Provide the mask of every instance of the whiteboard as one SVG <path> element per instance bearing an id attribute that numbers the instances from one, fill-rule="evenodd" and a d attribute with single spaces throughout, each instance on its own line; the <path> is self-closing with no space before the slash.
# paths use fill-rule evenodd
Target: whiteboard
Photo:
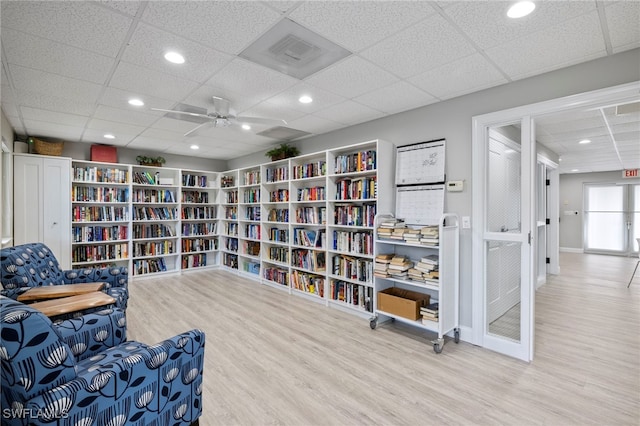
<path id="1" fill-rule="evenodd" d="M 403 219 L 406 224 L 427 225 L 436 225 L 440 223 L 440 219 L 444 212 L 444 199 L 445 187 L 443 184 L 433 185 L 420 185 L 401 187 L 397 187 L 396 208 L 396 218 Z"/>
<path id="2" fill-rule="evenodd" d="M 445 179 L 445 139 L 436 140 L 407 145 L 397 147 L 396 166 L 396 185 L 412 185 L 428 183 L 444 183 Z"/>

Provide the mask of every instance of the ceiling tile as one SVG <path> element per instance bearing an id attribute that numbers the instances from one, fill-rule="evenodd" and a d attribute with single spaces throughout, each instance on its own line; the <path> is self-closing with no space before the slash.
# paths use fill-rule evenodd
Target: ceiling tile
<path id="1" fill-rule="evenodd" d="M 102 87 L 93 83 L 63 76 L 23 67 L 15 65 L 10 65 L 9 67 L 13 80 L 14 86 L 18 91 L 22 90 L 52 96 L 63 96 L 67 99 L 76 101 L 96 103 Z"/>
<path id="2" fill-rule="evenodd" d="M 166 141 L 170 141 L 174 143 L 183 139 L 183 133 L 169 130 L 151 127 L 143 131 L 138 137 L 142 137 L 152 139 L 157 139 Z"/>
<path id="3" fill-rule="evenodd" d="M 1 5 L 2 9 L 1 18 L 2 28 L 11 28 L 27 32 L 45 38 L 111 57 L 116 57 L 132 22 L 131 18 L 94 4 L 94 2 L 64 1 L 2 1 Z"/>
<path id="4" fill-rule="evenodd" d="M 88 117 L 84 116 L 51 111 L 28 107 L 21 107 L 22 116 L 26 120 L 42 121 L 44 122 L 60 124 L 68 126 L 78 127 L 82 130 L 88 121 Z"/>
<path id="5" fill-rule="evenodd" d="M 133 110 L 133 107 L 129 108 L 122 106 L 122 108 L 116 108 L 103 105 L 99 105 L 93 115 L 93 118 L 114 122 L 123 123 L 147 127 L 149 126 L 159 119 L 159 116 L 145 112 Z"/>
<path id="6" fill-rule="evenodd" d="M 115 135 L 117 140 L 119 137 L 119 135 L 127 135 L 136 136 L 144 131 L 145 127 L 116 122 L 97 119 L 95 117 L 89 121 L 87 125 L 87 129 L 95 130 L 101 132 L 101 138 L 104 133 L 111 133 Z"/>
<path id="7" fill-rule="evenodd" d="M 339 103 L 347 100 L 343 97 L 307 83 L 302 82 L 268 99 L 269 103 L 282 107 L 295 108 L 300 111 L 306 113 L 311 113 Z M 306 104 L 299 103 L 299 98 L 303 95 L 307 95 L 313 98 L 313 102 Z"/>
<path id="8" fill-rule="evenodd" d="M 160 139 L 156 137 L 138 136 L 127 144 L 127 148 L 138 149 L 142 149 L 154 151 L 163 151 L 169 148 L 176 143 L 172 140 Z"/>
<path id="9" fill-rule="evenodd" d="M 345 101 L 345 102 L 335 105 L 323 110 L 314 113 L 316 116 L 340 123 L 351 125 L 379 118 L 385 114 L 379 111 L 352 101 Z"/>
<path id="10" fill-rule="evenodd" d="M 152 128 L 156 129 L 165 130 L 172 132 L 178 133 L 180 135 L 180 139 L 182 139 L 184 134 L 185 133 L 193 129 L 199 125 L 198 123 L 170 118 L 166 117 L 162 117 L 157 121 L 153 124 Z"/>
<path id="11" fill-rule="evenodd" d="M 116 139 L 107 139 L 103 137 L 105 132 L 97 129 L 86 129 L 83 134 L 81 141 L 86 143 L 90 143 L 107 144 L 115 146 L 125 146 L 132 140 L 137 136 L 134 134 L 125 133 L 119 132 L 120 133 L 111 132 L 116 135 Z"/>
<path id="12" fill-rule="evenodd" d="M 247 45 L 276 22 L 280 18 L 280 14 L 258 2 L 242 1 L 235 2 L 231 1 L 154 1 L 148 3 L 143 16 L 143 21 L 181 36 L 226 53 L 236 54 L 243 50 Z"/>
<path id="13" fill-rule="evenodd" d="M 533 13 L 523 18 L 517 19 L 511 19 L 506 16 L 507 10 L 514 3 L 510 1 L 463 1 L 461 2 L 452 2 L 451 7 L 446 8 L 445 13 L 460 30 L 466 34 L 482 49 L 487 49 L 508 43 L 514 40 L 545 29 L 586 13 L 595 12 L 595 1 L 536 1 L 536 8 Z"/>
<path id="14" fill-rule="evenodd" d="M 358 97 L 353 99 L 357 102 L 386 113 L 392 114 L 426 105 L 437 101 L 434 97 L 417 88 L 417 87 L 404 81 L 401 81 Z"/>
<path id="15" fill-rule="evenodd" d="M 250 93 L 252 97 L 263 100 L 276 94 L 296 84 L 299 80 L 289 76 L 250 62 L 243 59 L 237 58 L 226 66 L 209 80 L 206 84 L 214 87 L 219 87 L 225 90 L 238 93 Z"/>
<path id="16" fill-rule="evenodd" d="M 165 99 L 181 99 L 197 87 L 198 83 L 159 72 L 121 61 L 118 66 L 110 82 L 110 87 L 141 93 Z"/>
<path id="17" fill-rule="evenodd" d="M 136 112 L 141 111 L 148 114 L 160 116 L 165 114 L 162 112 L 153 111 L 149 108 L 156 108 L 169 109 L 176 103 L 173 101 L 142 94 L 136 91 L 130 91 L 117 89 L 112 87 L 108 87 L 104 91 L 99 101 L 100 104 L 116 108 L 121 108 L 130 111 Z M 141 107 L 129 106 L 128 101 L 133 98 L 139 98 L 146 104 Z"/>
<path id="18" fill-rule="evenodd" d="M 435 15 L 381 42 L 362 52 L 361 55 L 374 63 L 399 76 L 405 78 L 445 64 L 474 53 L 475 49 L 455 28 L 439 15 Z"/>
<path id="19" fill-rule="evenodd" d="M 25 132 L 30 136 L 39 136 L 49 138 L 57 138 L 75 141 L 79 140 L 82 133 L 82 127 L 69 126 L 60 124 L 34 120 L 24 120 Z"/>
<path id="20" fill-rule="evenodd" d="M 2 31 L 3 44 L 8 63 L 74 78 L 100 84 L 104 83 L 115 62 L 114 59 L 85 50 L 62 44 L 21 32 L 5 28 Z"/>
<path id="21" fill-rule="evenodd" d="M 190 94 L 182 103 L 206 109 L 213 112 L 214 107 L 213 96 L 221 97 L 230 101 L 230 112 L 235 114 L 256 104 L 261 101 L 260 97 L 255 96 L 251 93 L 241 93 L 233 92 L 227 89 L 223 89 L 211 86 L 212 85 L 203 85 Z"/>
<path id="22" fill-rule="evenodd" d="M 609 4 L 605 8 L 605 12 L 610 38 L 614 52 L 618 52 L 634 48 L 640 47 L 640 2 L 636 1 L 622 1 Z"/>
<path id="23" fill-rule="evenodd" d="M 53 95 L 32 92 L 25 90 L 18 90 L 17 96 L 20 100 L 20 105 L 42 109 L 46 110 L 63 112 L 76 115 L 90 116 L 95 108 L 95 102 L 63 98 Z"/>
<path id="24" fill-rule="evenodd" d="M 317 73 L 305 80 L 310 84 L 340 95 L 348 98 L 352 98 L 357 96 L 388 85 L 399 80 L 388 72 L 366 60 L 356 56 L 352 56 L 328 68 Z"/>
<path id="25" fill-rule="evenodd" d="M 508 82 L 496 68 L 492 65 L 480 54 L 475 54 L 447 64 L 410 78 L 406 80 L 442 100 L 451 98 L 506 83 Z"/>
<path id="26" fill-rule="evenodd" d="M 229 62 L 233 56 L 211 49 L 193 41 L 182 38 L 140 22 L 137 27 L 122 57 L 124 61 L 185 79 L 201 82 L 208 80 L 213 74 Z M 164 54 L 169 51 L 175 51 L 181 53 L 185 58 L 185 63 L 180 65 L 171 63 L 164 59 Z"/>
<path id="27" fill-rule="evenodd" d="M 579 17 L 565 23 L 561 26 L 555 26 L 519 39 L 514 40 L 498 47 L 487 50 L 486 54 L 505 72 L 513 79 L 521 79 L 606 55 L 605 47 L 597 13 L 593 12 Z"/>
<path id="28" fill-rule="evenodd" d="M 266 101 L 245 110 L 239 116 L 248 116 L 280 119 L 289 122 L 299 118 L 305 115 L 305 113 L 299 110 L 294 110 L 278 104 Z"/>
<path id="29" fill-rule="evenodd" d="M 99 0 L 99 4 L 105 6 L 109 7 L 113 9 L 131 16 L 135 16 L 142 2 L 133 0 Z"/>
<path id="30" fill-rule="evenodd" d="M 287 12 L 302 2 L 298 1 L 263 1 L 262 3 L 274 9 L 279 13 L 285 13 Z"/>
<path id="31" fill-rule="evenodd" d="M 4 99 L 2 101 L 2 110 L 4 114 L 5 114 L 7 118 L 18 118 L 19 116 L 18 108 L 16 104 L 7 102 L 6 103 Z M 13 121 L 11 124 L 13 125 Z"/>
<path id="32" fill-rule="evenodd" d="M 429 2 L 418 2 L 396 1 L 389 2 L 381 1 L 364 1 L 360 2 L 344 1 L 312 1 L 303 3 L 288 16 L 296 22 L 353 52 L 356 52 L 377 42 L 435 13 Z"/>
<path id="33" fill-rule="evenodd" d="M 312 115 L 307 115 L 303 117 L 292 121 L 288 125 L 292 128 L 312 133 L 323 133 L 345 127 L 345 124 L 340 123 L 316 116 Z"/>

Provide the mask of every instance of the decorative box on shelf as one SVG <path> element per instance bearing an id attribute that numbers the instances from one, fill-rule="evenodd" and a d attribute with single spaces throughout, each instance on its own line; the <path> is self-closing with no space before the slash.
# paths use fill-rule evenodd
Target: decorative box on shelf
<path id="1" fill-rule="evenodd" d="M 91 161 L 113 163 L 117 163 L 117 147 L 113 146 L 105 145 L 99 145 L 95 144 L 91 146 Z"/>

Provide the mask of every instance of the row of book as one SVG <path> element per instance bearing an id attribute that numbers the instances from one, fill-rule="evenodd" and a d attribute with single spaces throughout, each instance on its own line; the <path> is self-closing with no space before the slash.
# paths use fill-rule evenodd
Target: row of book
<path id="1" fill-rule="evenodd" d="M 267 220 L 271 222 L 280 222 L 287 223 L 289 220 L 289 209 L 270 209 L 268 213 Z"/>
<path id="2" fill-rule="evenodd" d="M 73 180 L 79 182 L 111 183 L 129 183 L 129 171 L 116 168 L 90 167 L 92 166 L 83 167 L 73 166 Z"/>
<path id="3" fill-rule="evenodd" d="M 158 171 L 153 175 L 149 172 L 134 172 L 133 177 L 133 182 L 137 184 L 150 185 L 160 185 L 160 176 Z"/>
<path id="4" fill-rule="evenodd" d="M 277 189 L 269 192 L 269 202 L 275 203 L 276 202 L 288 202 L 289 200 L 289 190 L 287 189 Z"/>
<path id="5" fill-rule="evenodd" d="M 263 278 L 270 281 L 286 286 L 288 286 L 289 280 L 289 274 L 288 270 L 283 269 L 275 267 L 265 267 L 263 270 Z"/>
<path id="6" fill-rule="evenodd" d="M 133 209 L 133 220 L 177 220 L 177 212 L 175 208 L 159 207 L 137 207 Z"/>
<path id="7" fill-rule="evenodd" d="M 336 182 L 336 200 L 353 200 L 374 199 L 377 195 L 377 181 L 376 176 L 353 180 L 347 179 Z"/>
<path id="8" fill-rule="evenodd" d="M 223 258 L 222 262 L 224 266 L 234 269 L 238 269 L 238 256 L 234 254 L 227 253 L 223 253 Z"/>
<path id="9" fill-rule="evenodd" d="M 438 268 L 439 264 L 438 256 L 433 254 L 422 257 L 419 262 L 415 262 L 405 256 L 392 253 L 388 254 L 380 254 L 375 257 L 374 275 L 383 278 L 393 278 L 403 280 L 409 280 L 432 284 L 437 284 L 439 279 L 439 272 Z"/>
<path id="10" fill-rule="evenodd" d="M 291 287 L 297 290 L 316 295 L 320 297 L 324 297 L 324 286 L 325 282 L 323 277 L 317 275 L 311 274 L 305 272 L 294 270 L 291 274 Z"/>
<path id="11" fill-rule="evenodd" d="M 322 201 L 326 199 L 326 192 L 324 186 L 316 186 L 318 187 L 302 188 L 297 189 L 297 201 Z"/>
<path id="12" fill-rule="evenodd" d="M 255 185 L 260 184 L 260 171 L 258 170 L 251 170 L 253 171 L 248 171 L 243 173 L 244 181 L 243 179 L 244 185 Z"/>
<path id="13" fill-rule="evenodd" d="M 293 244 L 299 246 L 318 248 L 324 248 L 326 243 L 326 234 L 324 229 L 314 230 L 315 229 L 297 228 L 293 228 Z"/>
<path id="14" fill-rule="evenodd" d="M 104 206 L 73 206 L 72 211 L 72 222 L 87 222 L 100 221 L 104 222 L 109 221 L 129 221 L 129 211 L 128 207 Z"/>
<path id="15" fill-rule="evenodd" d="M 261 217 L 261 208 L 259 207 L 247 207 L 245 213 L 245 219 L 248 220 L 256 221 L 260 221 Z"/>
<path id="16" fill-rule="evenodd" d="M 298 207 L 295 211 L 296 223 L 318 224 L 326 224 L 326 207 Z"/>
<path id="17" fill-rule="evenodd" d="M 352 205 L 336 206 L 335 208 L 334 215 L 335 225 L 373 227 L 374 223 L 376 211 L 376 204 L 366 204 L 359 206 Z"/>
<path id="18" fill-rule="evenodd" d="M 225 241 L 225 249 L 229 251 L 236 252 L 238 252 L 238 239 L 236 238 L 227 238 Z"/>
<path id="19" fill-rule="evenodd" d="M 369 312 L 373 312 L 373 288 L 363 285 L 351 283 L 339 280 L 331 280 L 330 285 L 329 293 L 332 300 L 340 301 L 350 305 L 356 306 L 365 311 Z"/>
<path id="20" fill-rule="evenodd" d="M 237 207 L 233 206 L 226 206 L 225 209 L 225 218 L 228 219 L 234 220 L 237 219 L 237 215 L 238 211 Z"/>
<path id="21" fill-rule="evenodd" d="M 245 254 L 247 255 L 259 257 L 260 255 L 260 244 L 259 242 L 251 241 L 245 241 L 243 245 L 244 253 Z"/>
<path id="22" fill-rule="evenodd" d="M 182 174 L 182 186 L 191 187 L 200 187 L 204 188 L 208 187 L 208 179 L 206 175 L 202 175 Z"/>
<path id="23" fill-rule="evenodd" d="M 292 266 L 305 269 L 309 271 L 318 272 L 322 272 L 326 271 L 326 254 L 322 251 L 303 249 L 293 249 L 291 252 L 291 264 Z"/>
<path id="24" fill-rule="evenodd" d="M 216 219 L 216 207 L 211 206 L 209 207 L 182 207 L 181 212 L 181 218 L 187 220 L 195 220 L 202 219 L 200 220 L 212 219 Z"/>
<path id="25" fill-rule="evenodd" d="M 433 302 L 426 306 L 420 308 L 420 313 L 422 317 L 422 323 L 428 325 L 439 322 L 439 302 Z"/>
<path id="26" fill-rule="evenodd" d="M 204 191 L 182 191 L 181 199 L 183 203 L 205 203 L 203 204 L 209 203 L 209 193 Z"/>
<path id="27" fill-rule="evenodd" d="M 256 203 L 260 202 L 260 189 L 258 188 L 255 188 L 243 191 L 243 202 L 246 203 Z"/>
<path id="28" fill-rule="evenodd" d="M 225 203 L 232 204 L 237 204 L 239 201 L 238 195 L 238 191 L 237 190 L 235 191 L 231 191 L 225 192 Z"/>
<path id="29" fill-rule="evenodd" d="M 289 170 L 287 166 L 281 166 L 283 167 L 270 168 L 266 169 L 265 173 L 266 177 L 266 182 L 271 183 L 290 179 L 289 178 Z"/>
<path id="30" fill-rule="evenodd" d="M 374 249 L 373 234 L 369 231 L 341 231 L 333 230 L 333 250 L 354 254 L 372 255 Z"/>
<path id="31" fill-rule="evenodd" d="M 288 243 L 289 239 L 289 233 L 288 229 L 281 229 L 273 227 L 269 229 L 269 241 L 285 243 Z"/>
<path id="32" fill-rule="evenodd" d="M 377 154 L 375 150 L 368 150 L 366 151 L 361 151 L 356 153 L 345 155 L 340 155 L 335 158 L 335 162 L 334 173 L 338 174 L 374 170 L 377 168 L 377 161 L 376 156 Z"/>
<path id="33" fill-rule="evenodd" d="M 239 226 L 237 223 L 229 222 L 225 222 L 225 235 L 230 236 L 238 236 Z"/>
<path id="34" fill-rule="evenodd" d="M 86 262 L 105 261 L 113 260 L 128 259 L 128 243 L 119 243 L 117 244 L 91 245 L 73 247 L 72 252 L 72 263 Z"/>
<path id="35" fill-rule="evenodd" d="M 268 259 L 274 261 L 286 264 L 290 263 L 289 262 L 289 252 L 288 248 L 284 247 L 274 246 L 270 246 L 268 253 Z"/>
<path id="36" fill-rule="evenodd" d="M 175 203 L 176 201 L 175 195 L 172 191 L 168 190 L 156 189 L 134 189 L 132 193 L 132 201 L 136 203 Z"/>
<path id="37" fill-rule="evenodd" d="M 235 185 L 235 180 L 233 176 L 222 176 L 220 179 L 220 183 L 222 188 L 227 188 L 236 186 Z"/>
<path id="38" fill-rule="evenodd" d="M 161 255 L 167 254 L 171 254 L 175 253 L 175 249 L 173 240 L 163 240 L 161 241 L 148 242 L 140 243 L 133 243 L 133 249 L 134 257 L 141 257 Z"/>
<path id="39" fill-rule="evenodd" d="M 207 262 L 207 253 L 201 253 L 199 254 L 191 254 L 182 256 L 181 263 L 182 269 L 196 268 L 206 266 Z"/>
<path id="40" fill-rule="evenodd" d="M 432 225 L 417 227 L 408 227 L 402 219 L 387 219 L 378 224 L 377 232 L 378 238 L 383 239 L 399 240 L 411 245 L 430 246 L 438 246 L 439 242 L 439 227 L 436 225 Z"/>
<path id="41" fill-rule="evenodd" d="M 128 226 L 124 225 L 114 225 L 110 226 L 77 226 L 72 228 L 72 242 L 76 243 L 83 242 L 110 241 L 119 240 L 126 240 L 128 237 Z"/>
<path id="42" fill-rule="evenodd" d="M 326 175 L 326 161 L 322 160 L 317 161 L 309 163 L 302 165 L 298 165 L 292 166 L 292 171 L 293 179 L 302 179 L 322 176 Z"/>
<path id="43" fill-rule="evenodd" d="M 245 226 L 245 237 L 257 240 L 261 240 L 261 228 L 260 224 L 248 224 L 246 225 Z"/>
<path id="44" fill-rule="evenodd" d="M 129 198 L 129 188 L 109 187 L 76 186 L 72 187 L 72 201 L 77 202 L 102 202 L 106 203 L 113 202 L 127 202 Z"/>
<path id="45" fill-rule="evenodd" d="M 141 275 L 151 273 L 162 272 L 167 270 L 166 263 L 163 258 L 158 258 L 154 259 L 134 260 L 133 265 L 134 275 Z"/>
<path id="46" fill-rule="evenodd" d="M 217 231 L 217 224 L 214 222 L 209 222 L 205 223 L 182 223 L 182 236 L 196 236 L 215 235 Z"/>
<path id="47" fill-rule="evenodd" d="M 373 264 L 374 262 L 368 259 L 359 258 L 350 256 L 341 255 L 339 256 L 334 256 L 332 260 L 332 271 L 334 275 L 357 281 L 371 283 L 373 279 Z"/>
<path id="48" fill-rule="evenodd" d="M 246 262 L 244 263 L 243 264 L 243 270 L 248 273 L 256 275 L 259 275 L 260 271 L 260 263 L 252 262 Z"/>
<path id="49" fill-rule="evenodd" d="M 217 250 L 218 248 L 218 239 L 204 239 L 198 238 L 196 239 L 183 239 L 181 243 L 182 253 L 186 253 L 206 251 Z"/>
<path id="50" fill-rule="evenodd" d="M 174 227 L 163 224 L 135 224 L 133 227 L 133 238 L 136 239 L 152 238 L 169 237 L 175 236 Z"/>

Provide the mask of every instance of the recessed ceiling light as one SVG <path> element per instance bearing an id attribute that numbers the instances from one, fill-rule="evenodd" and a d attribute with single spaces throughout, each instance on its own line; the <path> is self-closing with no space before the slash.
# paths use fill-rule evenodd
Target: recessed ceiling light
<path id="1" fill-rule="evenodd" d="M 578 169 L 572 169 L 571 172 L 577 172 L 580 170 Z"/>
<path id="2" fill-rule="evenodd" d="M 170 51 L 165 54 L 164 57 L 167 61 L 177 64 L 183 64 L 185 61 L 184 57 L 180 54 L 176 52 Z"/>
<path id="3" fill-rule="evenodd" d="M 591 143 L 591 140 L 589 139 L 582 139 L 584 140 L 580 140 L 579 143 L 580 144 L 586 144 Z"/>
<path id="4" fill-rule="evenodd" d="M 299 102 L 304 104 L 311 103 L 313 100 L 310 96 L 306 95 L 304 95 L 299 98 Z"/>
<path id="5" fill-rule="evenodd" d="M 144 106 L 144 102 L 142 100 L 135 98 L 133 98 L 129 100 L 128 103 L 133 106 Z"/>
<path id="6" fill-rule="evenodd" d="M 115 139 L 115 136 L 112 134 L 104 134 L 104 136 L 103 134 L 104 138 L 109 139 Z"/>
<path id="7" fill-rule="evenodd" d="M 199 148 L 199 146 L 194 144 L 189 147 L 193 150 L 198 150 Z"/>
<path id="8" fill-rule="evenodd" d="M 507 16 L 514 19 L 519 18 L 526 16 L 532 12 L 536 8 L 535 3 L 528 1 L 520 1 L 512 5 L 507 12 Z"/>
<path id="9" fill-rule="evenodd" d="M 251 128 L 251 126 L 247 124 L 242 124 L 242 129 L 246 130 L 250 130 Z"/>

